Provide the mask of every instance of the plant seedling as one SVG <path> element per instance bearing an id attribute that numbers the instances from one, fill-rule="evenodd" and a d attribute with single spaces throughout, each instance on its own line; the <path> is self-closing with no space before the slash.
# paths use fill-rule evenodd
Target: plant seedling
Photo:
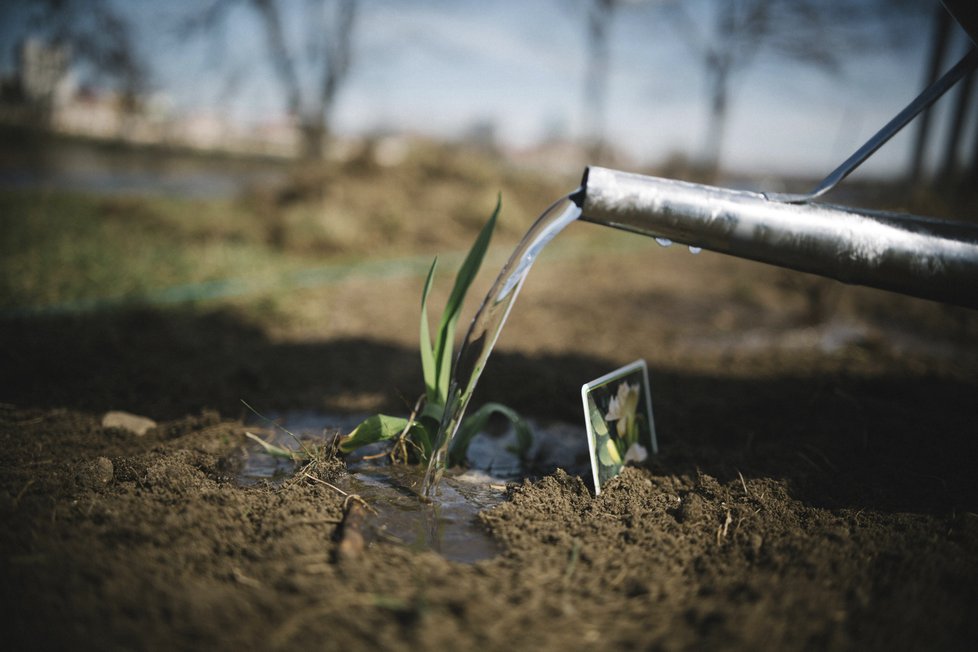
<path id="1" fill-rule="evenodd" d="M 392 440 L 396 441 L 393 453 L 396 458 L 405 462 L 412 458 L 426 464 L 431 457 L 448 400 L 452 374 L 454 341 L 458 320 L 468 289 L 479 271 L 490 241 L 501 206 L 500 198 L 491 216 L 478 235 L 456 275 L 454 285 L 441 316 L 435 337 L 431 337 L 427 304 L 438 261 L 436 257 L 429 269 L 422 291 L 420 325 L 420 350 L 425 392 L 407 418 L 379 414 L 371 416 L 340 440 L 339 450 L 346 453 L 375 442 Z M 532 442 L 532 434 L 528 425 L 515 411 L 498 403 L 487 403 L 464 420 L 450 445 L 448 453 L 448 465 L 464 464 L 470 440 L 484 427 L 493 413 L 501 414 L 513 424 L 516 431 L 519 453 L 526 453 Z"/>

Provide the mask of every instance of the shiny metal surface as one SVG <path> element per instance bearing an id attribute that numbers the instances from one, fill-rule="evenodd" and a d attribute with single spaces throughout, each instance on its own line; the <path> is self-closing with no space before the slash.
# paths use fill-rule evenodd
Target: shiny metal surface
<path id="1" fill-rule="evenodd" d="M 783 267 L 816 274 L 852 284 L 864 285 L 978 309 L 978 226 L 916 216 L 869 212 L 823 204 L 792 204 L 770 201 L 763 194 L 725 189 L 622 172 L 592 166 L 586 171 L 578 201 L 582 208 L 582 220 Z"/>

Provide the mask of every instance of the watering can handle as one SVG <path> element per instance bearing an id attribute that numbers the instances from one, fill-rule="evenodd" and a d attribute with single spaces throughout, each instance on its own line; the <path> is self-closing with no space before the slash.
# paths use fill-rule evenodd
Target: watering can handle
<path id="1" fill-rule="evenodd" d="M 765 193 L 765 197 L 770 200 L 789 203 L 805 203 L 813 200 L 828 192 L 844 179 L 897 133 L 917 115 L 931 105 L 956 83 L 978 65 L 978 54 L 973 47 L 956 65 L 943 76 L 929 86 L 905 108 L 811 191 L 804 194 L 776 193 Z M 945 9 L 964 30 L 974 44 L 978 47 L 978 11 L 973 0 L 940 0 Z"/>
<path id="2" fill-rule="evenodd" d="M 828 192 L 844 179 L 897 133 L 917 115 L 931 105 L 956 83 L 978 66 L 978 50 L 974 46 L 960 61 L 939 79 L 929 86 L 898 114 L 821 182 L 809 193 L 802 194 L 780 193 L 764 193 L 768 200 L 789 203 L 805 203 L 813 200 Z"/>

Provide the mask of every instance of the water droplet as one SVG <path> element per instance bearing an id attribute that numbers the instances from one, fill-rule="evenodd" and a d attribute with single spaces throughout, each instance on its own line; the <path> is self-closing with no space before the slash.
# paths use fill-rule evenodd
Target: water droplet
<path id="1" fill-rule="evenodd" d="M 662 237 L 655 237 L 655 241 L 662 247 L 668 247 L 672 245 L 672 241 L 670 239 Z"/>
<path id="2" fill-rule="evenodd" d="M 693 246 L 689 246 L 689 252 L 694 255 L 698 254 L 702 251 L 702 247 Z"/>

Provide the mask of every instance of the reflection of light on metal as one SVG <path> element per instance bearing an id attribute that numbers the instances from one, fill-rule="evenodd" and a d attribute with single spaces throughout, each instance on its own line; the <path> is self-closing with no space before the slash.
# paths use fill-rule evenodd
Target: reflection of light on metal
<path id="1" fill-rule="evenodd" d="M 790 204 L 768 200 L 764 195 L 620 172 L 592 166 L 585 173 L 583 194 L 576 199 L 582 204 L 583 220 L 727 254 L 820 275 L 842 281 L 978 308 L 978 226 L 908 215 L 866 211 L 822 204 Z"/>

